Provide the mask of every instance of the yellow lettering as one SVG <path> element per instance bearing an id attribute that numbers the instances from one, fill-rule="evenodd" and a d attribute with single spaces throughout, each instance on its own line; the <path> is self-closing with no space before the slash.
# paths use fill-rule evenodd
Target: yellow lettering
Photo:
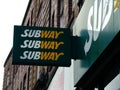
<path id="1" fill-rule="evenodd" d="M 54 38 L 55 34 L 54 31 L 51 31 L 48 37 L 49 38 Z"/>
<path id="2" fill-rule="evenodd" d="M 50 31 L 43 31 L 42 29 L 41 34 L 41 38 L 48 38 L 48 37 L 50 33 Z"/>
<path id="3" fill-rule="evenodd" d="M 114 10 L 118 9 L 120 0 L 114 0 Z"/>
<path id="4" fill-rule="evenodd" d="M 47 49 L 50 43 L 50 41 L 42 41 L 41 44 L 41 49 Z"/>
<path id="5" fill-rule="evenodd" d="M 58 49 L 61 44 L 64 44 L 64 42 L 55 42 L 55 49 Z"/>
<path id="6" fill-rule="evenodd" d="M 65 55 L 64 54 L 63 52 L 59 53 L 55 53 L 55 60 L 58 60 L 61 55 Z"/>
<path id="7" fill-rule="evenodd" d="M 41 52 L 41 60 L 49 60 L 56 61 L 60 58 L 59 57 L 64 55 L 64 53 L 63 52 L 59 53 L 55 52 Z"/>
<path id="8" fill-rule="evenodd" d="M 57 39 L 60 35 L 64 33 L 63 31 L 46 31 L 42 30 L 41 33 L 41 38 L 53 38 Z"/>
<path id="9" fill-rule="evenodd" d="M 41 41 L 41 46 L 40 44 L 41 49 L 58 49 L 60 45 L 64 44 L 64 42 L 60 42 L 48 41 Z"/>
<path id="10" fill-rule="evenodd" d="M 41 60 L 47 60 L 50 54 L 50 52 L 41 52 Z"/>
<path id="11" fill-rule="evenodd" d="M 59 32 L 56 31 L 55 38 L 56 39 L 60 36 L 58 35 L 65 33 L 63 31 Z"/>
<path id="12" fill-rule="evenodd" d="M 54 49 L 55 45 L 55 42 L 53 41 L 51 41 L 48 47 L 48 49 Z"/>
<path id="13" fill-rule="evenodd" d="M 48 58 L 48 60 L 54 60 L 55 56 L 55 53 L 53 52 L 51 52 Z"/>

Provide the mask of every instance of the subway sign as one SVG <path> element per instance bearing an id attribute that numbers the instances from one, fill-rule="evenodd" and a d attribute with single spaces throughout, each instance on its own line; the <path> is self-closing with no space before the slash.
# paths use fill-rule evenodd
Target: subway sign
<path id="1" fill-rule="evenodd" d="M 60 66 L 69 66 L 71 65 L 70 50 L 70 30 L 67 28 L 55 28 L 39 27 L 21 26 L 14 26 L 14 34 L 13 51 L 13 64 L 26 65 L 43 65 Z"/>
<path id="2" fill-rule="evenodd" d="M 73 36 L 77 36 L 82 38 L 80 40 L 81 44 L 80 48 L 82 48 L 81 53 L 82 51 L 83 57 L 83 58 L 79 60 L 74 61 L 74 75 L 75 73 L 74 82 L 76 84 L 88 70 L 95 62 L 100 56 L 112 41 L 117 34 L 120 30 L 120 0 L 85 0 L 85 1 L 75 22 L 73 26 Z"/>

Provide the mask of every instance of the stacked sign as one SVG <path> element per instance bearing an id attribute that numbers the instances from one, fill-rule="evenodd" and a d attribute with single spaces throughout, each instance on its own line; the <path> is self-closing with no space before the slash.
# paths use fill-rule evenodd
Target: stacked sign
<path id="1" fill-rule="evenodd" d="M 14 29 L 14 35 L 13 52 L 13 64 L 28 65 L 45 65 L 62 66 L 70 66 L 71 62 L 70 57 L 70 30 L 67 28 L 53 28 L 41 27 L 37 27 L 19 26 L 15 26 Z"/>

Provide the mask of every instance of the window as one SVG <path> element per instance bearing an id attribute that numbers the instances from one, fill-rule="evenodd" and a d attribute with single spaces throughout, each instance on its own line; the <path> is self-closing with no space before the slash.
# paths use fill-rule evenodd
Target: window
<path id="1" fill-rule="evenodd" d="M 68 21 L 71 17 L 72 13 L 72 0 L 68 0 Z"/>
<path id="2" fill-rule="evenodd" d="M 40 2 L 38 11 L 37 18 L 38 18 L 42 9 L 42 6 L 43 2 Z"/>
<path id="3" fill-rule="evenodd" d="M 23 90 L 26 90 L 26 75 L 25 73 L 23 80 Z"/>
<path id="4" fill-rule="evenodd" d="M 20 90 L 22 90 L 22 81 L 20 84 Z"/>
<path id="5" fill-rule="evenodd" d="M 64 15 L 63 17 L 64 13 L 64 0 L 61 0 L 60 5 L 60 27 L 63 27 L 65 25 L 64 20 Z"/>
<path id="6" fill-rule="evenodd" d="M 78 5 L 81 10 L 81 8 L 84 2 L 84 0 L 78 0 Z"/>
<path id="7" fill-rule="evenodd" d="M 52 19 L 52 27 L 54 27 L 54 17 L 55 19 L 54 14 L 53 12 Z"/>
<path id="8" fill-rule="evenodd" d="M 33 25 L 34 19 L 34 7 L 33 10 L 31 12 L 31 27 Z"/>
<path id="9" fill-rule="evenodd" d="M 64 0 L 58 0 L 57 15 L 57 27 L 60 27 L 62 23 L 63 22 L 61 22 L 64 11 Z"/>
<path id="10" fill-rule="evenodd" d="M 27 26 L 29 26 L 29 21 L 28 19 Z"/>
<path id="11" fill-rule="evenodd" d="M 62 0 L 58 0 L 58 1 L 57 5 L 58 3 L 57 10 L 57 27 L 60 27 L 60 1 Z"/>
<path id="12" fill-rule="evenodd" d="M 120 90 L 120 74 L 119 74 L 105 87 L 105 90 Z"/>
<path id="13" fill-rule="evenodd" d="M 7 84 L 6 82 L 7 86 L 10 84 L 10 69 L 8 67 L 7 76 Z"/>

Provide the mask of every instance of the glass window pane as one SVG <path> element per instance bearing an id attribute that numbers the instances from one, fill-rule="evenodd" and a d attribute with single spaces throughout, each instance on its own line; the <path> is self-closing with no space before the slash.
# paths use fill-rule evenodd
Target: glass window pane
<path id="1" fill-rule="evenodd" d="M 105 90 L 120 90 L 120 74 L 119 74 L 105 87 Z"/>

